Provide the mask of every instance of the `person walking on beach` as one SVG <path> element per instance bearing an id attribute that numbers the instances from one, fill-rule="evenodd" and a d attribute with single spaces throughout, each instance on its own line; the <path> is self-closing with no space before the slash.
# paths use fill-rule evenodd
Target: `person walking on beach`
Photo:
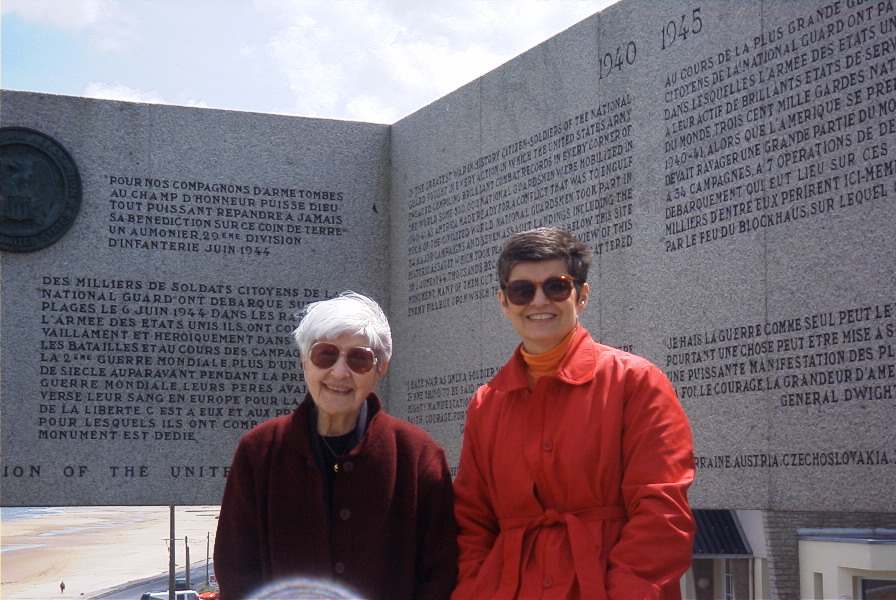
<path id="1" fill-rule="evenodd" d="M 456 519 L 459 527 L 459 578 L 452 600 L 555 598 L 570 600 L 678 600 L 680 577 L 690 565 L 695 527 L 686 492 L 694 477 L 690 426 L 670 382 L 657 367 L 640 357 L 597 343 L 579 321 L 592 291 L 586 280 L 592 252 L 569 232 L 556 228 L 541 228 L 511 236 L 498 259 L 500 309 L 516 331 L 521 343 L 494 379 L 479 388 L 469 404 L 459 468 L 454 482 Z"/>
<path id="2" fill-rule="evenodd" d="M 64 594 L 65 588 L 66 587 L 64 581 L 61 581 L 59 585 L 60 589 L 60 594 Z"/>

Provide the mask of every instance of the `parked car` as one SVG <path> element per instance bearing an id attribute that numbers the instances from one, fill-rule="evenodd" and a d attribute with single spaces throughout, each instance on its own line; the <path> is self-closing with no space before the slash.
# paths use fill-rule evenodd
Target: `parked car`
<path id="1" fill-rule="evenodd" d="M 176 600 L 200 600 L 199 595 L 195 590 L 179 590 L 174 592 Z M 160 592 L 146 592 L 141 596 L 140 600 L 169 600 L 169 595 L 168 591 L 162 591 Z"/>

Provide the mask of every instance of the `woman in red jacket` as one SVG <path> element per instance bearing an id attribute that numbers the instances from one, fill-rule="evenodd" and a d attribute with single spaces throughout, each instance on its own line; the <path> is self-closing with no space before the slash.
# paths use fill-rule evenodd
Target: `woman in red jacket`
<path id="1" fill-rule="evenodd" d="M 303 402 L 292 414 L 272 419 L 254 428 L 240 440 L 228 477 L 217 529 L 214 562 L 222 600 L 237 600 L 258 595 L 260 587 L 276 582 L 279 589 L 297 590 L 308 583 L 284 584 L 283 579 L 295 578 L 333 581 L 351 589 L 351 597 L 388 600 L 449 598 L 456 576 L 456 532 L 452 512 L 451 479 L 443 451 L 423 430 L 385 413 L 374 391 L 387 370 L 392 351 L 391 332 L 384 313 L 372 299 L 350 292 L 309 306 L 295 334 L 308 392 Z"/>
<path id="2" fill-rule="evenodd" d="M 479 388 L 469 405 L 459 469 L 455 482 L 455 514 L 459 530 L 459 578 L 452 599 L 512 598 L 615 599 L 679 598 L 679 578 L 690 565 L 694 527 L 686 492 L 694 476 L 691 434 L 688 421 L 666 376 L 645 359 L 595 342 L 577 320 L 588 305 L 590 250 L 568 232 L 554 228 L 542 228 L 514 235 L 506 242 L 498 263 L 500 308 L 522 340 L 515 353 L 491 381 Z"/>

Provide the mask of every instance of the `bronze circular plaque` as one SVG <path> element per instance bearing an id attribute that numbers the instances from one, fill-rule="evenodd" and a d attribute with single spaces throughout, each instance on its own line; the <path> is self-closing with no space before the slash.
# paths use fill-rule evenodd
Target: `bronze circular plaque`
<path id="1" fill-rule="evenodd" d="M 0 127 L 0 249 L 15 252 L 28 252 L 38 250 L 54 243 L 71 227 L 80 209 L 82 193 L 80 176 L 74 161 L 64 147 L 47 135 L 31 129 L 18 127 Z"/>

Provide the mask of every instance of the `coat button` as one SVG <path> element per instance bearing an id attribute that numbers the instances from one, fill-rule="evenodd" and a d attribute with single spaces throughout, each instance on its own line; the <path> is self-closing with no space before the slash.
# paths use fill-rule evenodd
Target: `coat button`
<path id="1" fill-rule="evenodd" d="M 350 519 L 351 515 L 351 513 L 350 509 L 344 508 L 339 511 L 339 516 L 341 520 L 346 521 Z"/>
<path id="2" fill-rule="evenodd" d="M 543 584 L 545 588 L 549 588 L 553 585 L 553 581 L 552 577 L 548 576 L 546 576 L 543 581 Z"/>
<path id="3" fill-rule="evenodd" d="M 345 567 L 344 563 L 340 562 L 336 562 L 333 567 L 334 572 L 338 574 L 343 574 L 345 571 Z"/>
<path id="4" fill-rule="evenodd" d="M 553 445 L 551 441 L 545 441 L 543 444 L 543 450 L 546 452 L 551 452 L 553 449 Z"/>
<path id="5" fill-rule="evenodd" d="M 343 463 L 343 468 L 345 472 L 352 472 L 354 467 L 354 466 L 353 462 L 349 461 L 347 461 Z"/>

